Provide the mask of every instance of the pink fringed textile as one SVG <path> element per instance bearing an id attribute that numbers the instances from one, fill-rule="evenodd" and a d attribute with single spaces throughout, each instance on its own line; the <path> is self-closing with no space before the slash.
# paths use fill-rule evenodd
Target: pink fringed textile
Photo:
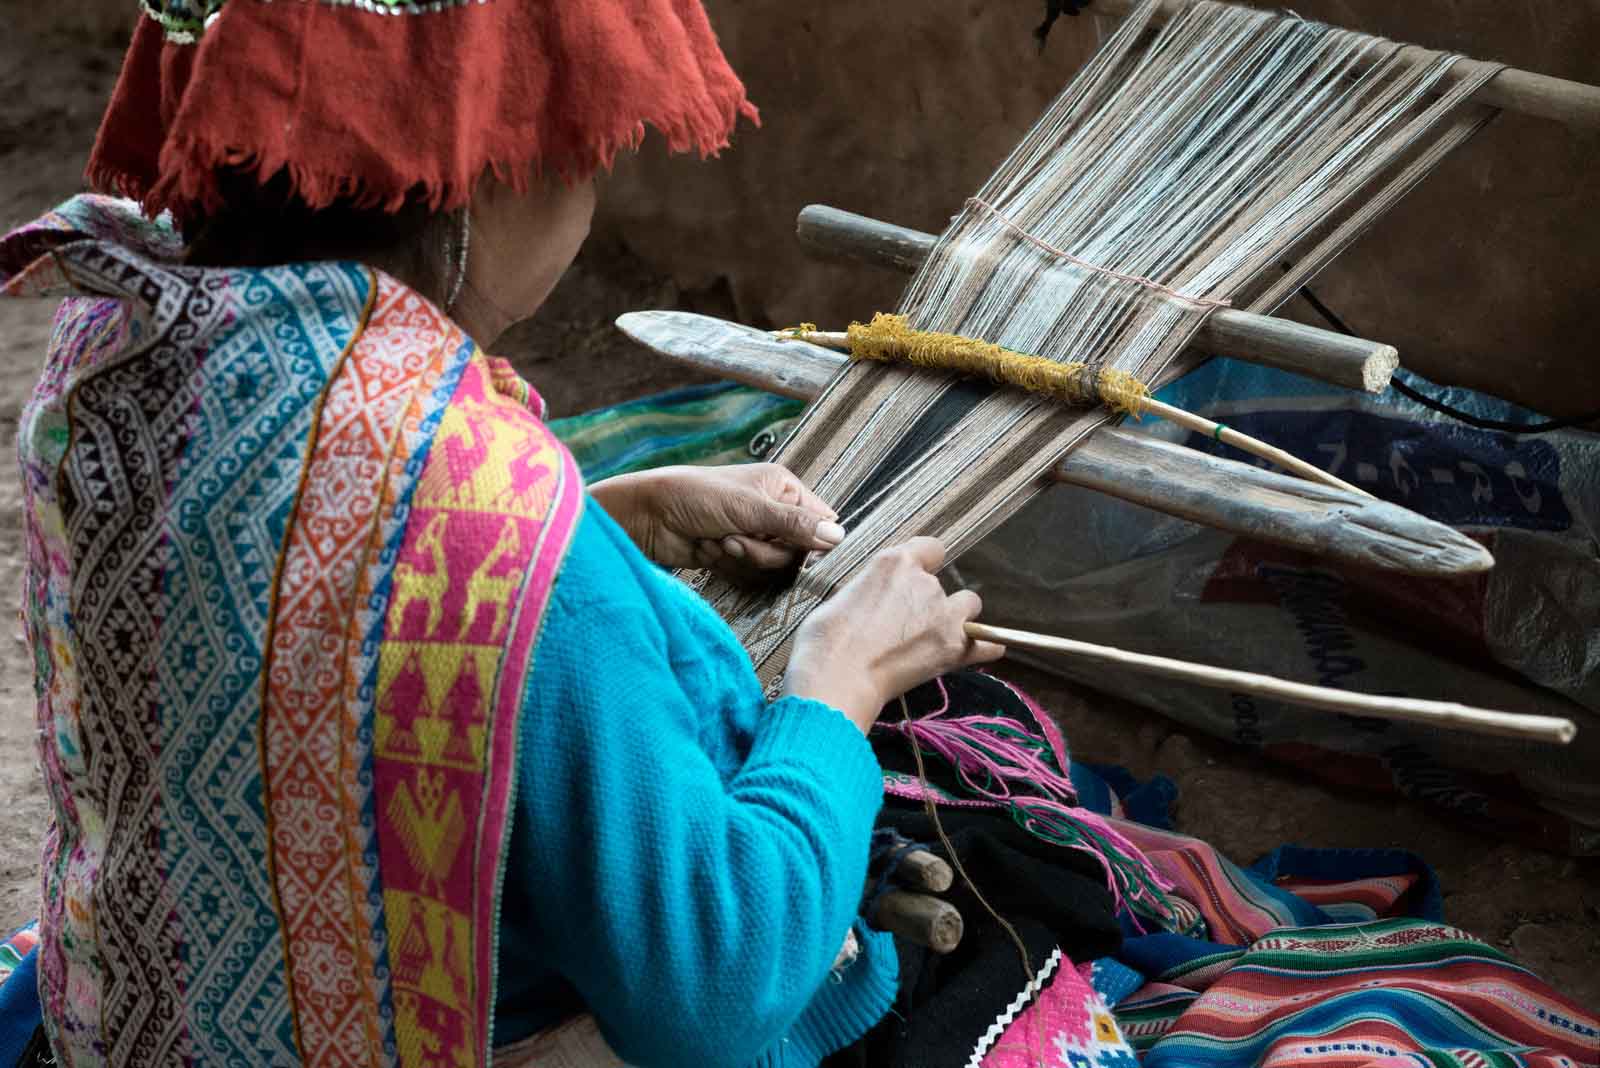
<path id="1" fill-rule="evenodd" d="M 936 803 L 1006 807 L 1023 828 L 1043 839 L 1090 854 L 1101 864 L 1118 907 L 1142 931 L 1141 915 L 1166 928 L 1179 924 L 1181 914 L 1166 897 L 1173 884 L 1160 874 L 1137 847 L 1099 815 L 1077 805 L 1064 743 L 1053 721 L 1026 693 L 1008 683 L 1003 684 L 1026 706 L 1034 721 L 1030 726 L 1006 715 L 972 714 L 951 716 L 949 692 L 938 682 L 945 701 L 937 710 L 919 717 L 879 723 L 878 729 L 900 734 L 926 754 L 937 757 L 952 769 L 965 796 L 953 798 L 921 783 L 886 782 L 886 792 L 916 800 L 931 796 Z"/>

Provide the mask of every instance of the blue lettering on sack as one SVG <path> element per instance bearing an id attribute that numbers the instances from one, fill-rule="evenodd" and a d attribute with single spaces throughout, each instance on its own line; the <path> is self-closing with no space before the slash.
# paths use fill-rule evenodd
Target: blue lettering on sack
<path id="1" fill-rule="evenodd" d="M 1451 424 L 1425 424 L 1343 409 L 1232 413 L 1225 419 L 1229 426 L 1283 448 L 1376 495 L 1452 526 L 1508 527 L 1550 531 L 1567 530 L 1573 521 L 1560 487 L 1561 456 L 1551 442 Z M 1190 436 L 1189 446 L 1259 464 L 1265 462 L 1196 434 Z"/>

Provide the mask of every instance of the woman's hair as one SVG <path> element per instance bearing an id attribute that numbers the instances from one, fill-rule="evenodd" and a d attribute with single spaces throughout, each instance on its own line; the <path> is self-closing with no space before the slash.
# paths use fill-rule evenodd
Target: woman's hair
<path id="1" fill-rule="evenodd" d="M 407 201 L 397 212 L 356 206 L 353 199 L 339 200 L 325 208 L 313 209 L 291 191 L 288 174 L 282 170 L 264 183 L 253 173 L 228 169 L 217 176 L 223 206 L 186 223 L 182 232 L 187 247 L 185 262 L 199 266 L 268 266 L 297 262 L 351 259 L 388 272 L 433 300 L 442 301 L 449 287 L 448 275 L 454 263 L 450 243 L 456 239 L 456 214 L 436 211 L 420 198 Z"/>

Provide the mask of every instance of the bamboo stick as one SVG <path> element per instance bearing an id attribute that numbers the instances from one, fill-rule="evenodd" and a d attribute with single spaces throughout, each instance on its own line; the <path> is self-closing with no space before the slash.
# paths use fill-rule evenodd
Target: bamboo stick
<path id="1" fill-rule="evenodd" d="M 1600 129 L 1600 87 L 1514 68 L 1505 68 L 1471 98 L 1477 103 L 1497 108 L 1555 120 L 1576 129 L 1589 130 Z M 1139 6 L 1140 0 L 1093 0 L 1090 13 L 1124 17 Z M 1450 83 L 1478 73 L 1485 67 L 1494 65 L 1481 60 L 1461 58 L 1447 76 Z M 1186 5 L 1185 0 L 1162 0 L 1154 21 L 1165 23 L 1180 13 Z M 1418 48 L 1420 53 L 1438 55 L 1435 51 Z"/>
<path id="2" fill-rule="evenodd" d="M 872 920 L 874 925 L 940 954 L 946 954 L 958 947 L 964 932 L 964 923 L 959 911 L 948 902 L 936 897 L 899 891 L 887 891 L 878 901 Z"/>
<path id="3" fill-rule="evenodd" d="M 1395 347 L 1278 318 L 1225 308 L 1210 313 L 1197 335 L 1193 346 L 1208 354 L 1220 354 L 1318 379 L 1336 385 L 1371 393 L 1383 393 L 1400 361 Z M 797 236 L 803 247 L 816 254 L 887 267 L 907 273 L 914 272 L 928 256 L 937 240 L 936 236 L 823 205 L 811 205 L 802 210 L 797 221 Z"/>
<path id="4" fill-rule="evenodd" d="M 1204 417 L 1150 397 L 1144 400 L 1145 410 L 1185 428 L 1212 437 L 1216 440 L 1276 464 L 1299 477 L 1361 496 L 1371 497 L 1369 493 L 1284 450 Z"/>
<path id="5" fill-rule="evenodd" d="M 1271 462 L 1300 477 L 1361 496 L 1372 496 L 1365 491 L 1277 447 L 1199 415 L 1147 396 L 1142 403 L 1145 411 L 1183 427 Z M 848 334 L 840 332 L 790 330 L 777 332 L 777 337 L 804 341 L 849 352 L 850 344 Z"/>
<path id="6" fill-rule="evenodd" d="M 1296 682 L 1265 675 L 1139 653 L 1071 639 L 969 622 L 965 630 L 972 639 L 1109 663 L 1138 672 L 1342 713 L 1413 722 L 1442 728 L 1561 745 L 1572 742 L 1577 728 L 1570 719 L 1540 715 L 1524 715 L 1473 707 L 1451 702 L 1363 694 Z"/>
<path id="7" fill-rule="evenodd" d="M 1479 543 L 1445 525 L 1372 497 L 1360 497 L 1117 427 L 1102 427 L 1061 460 L 1051 473 L 1052 478 L 1225 531 L 1361 566 L 1426 576 L 1452 576 L 1487 571 L 1494 559 Z M 814 399 L 847 361 L 840 353 L 801 341 L 778 341 L 767 332 L 690 312 L 632 312 L 618 318 L 617 326 L 635 340 L 662 355 L 719 376 L 806 401 Z"/>

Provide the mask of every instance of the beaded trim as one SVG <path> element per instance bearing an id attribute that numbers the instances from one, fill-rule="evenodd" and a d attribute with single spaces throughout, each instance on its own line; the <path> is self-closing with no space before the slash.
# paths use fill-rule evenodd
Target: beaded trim
<path id="1" fill-rule="evenodd" d="M 227 0 L 139 0 L 144 14 L 160 24 L 167 40 L 181 44 L 194 44 L 216 19 Z M 486 3 L 490 0 L 424 0 L 418 3 L 411 0 L 299 0 L 299 2 L 319 2 L 331 7 L 348 7 L 379 15 L 418 15 L 442 12 L 453 8 Z M 268 4 L 274 0 L 259 0 Z"/>

